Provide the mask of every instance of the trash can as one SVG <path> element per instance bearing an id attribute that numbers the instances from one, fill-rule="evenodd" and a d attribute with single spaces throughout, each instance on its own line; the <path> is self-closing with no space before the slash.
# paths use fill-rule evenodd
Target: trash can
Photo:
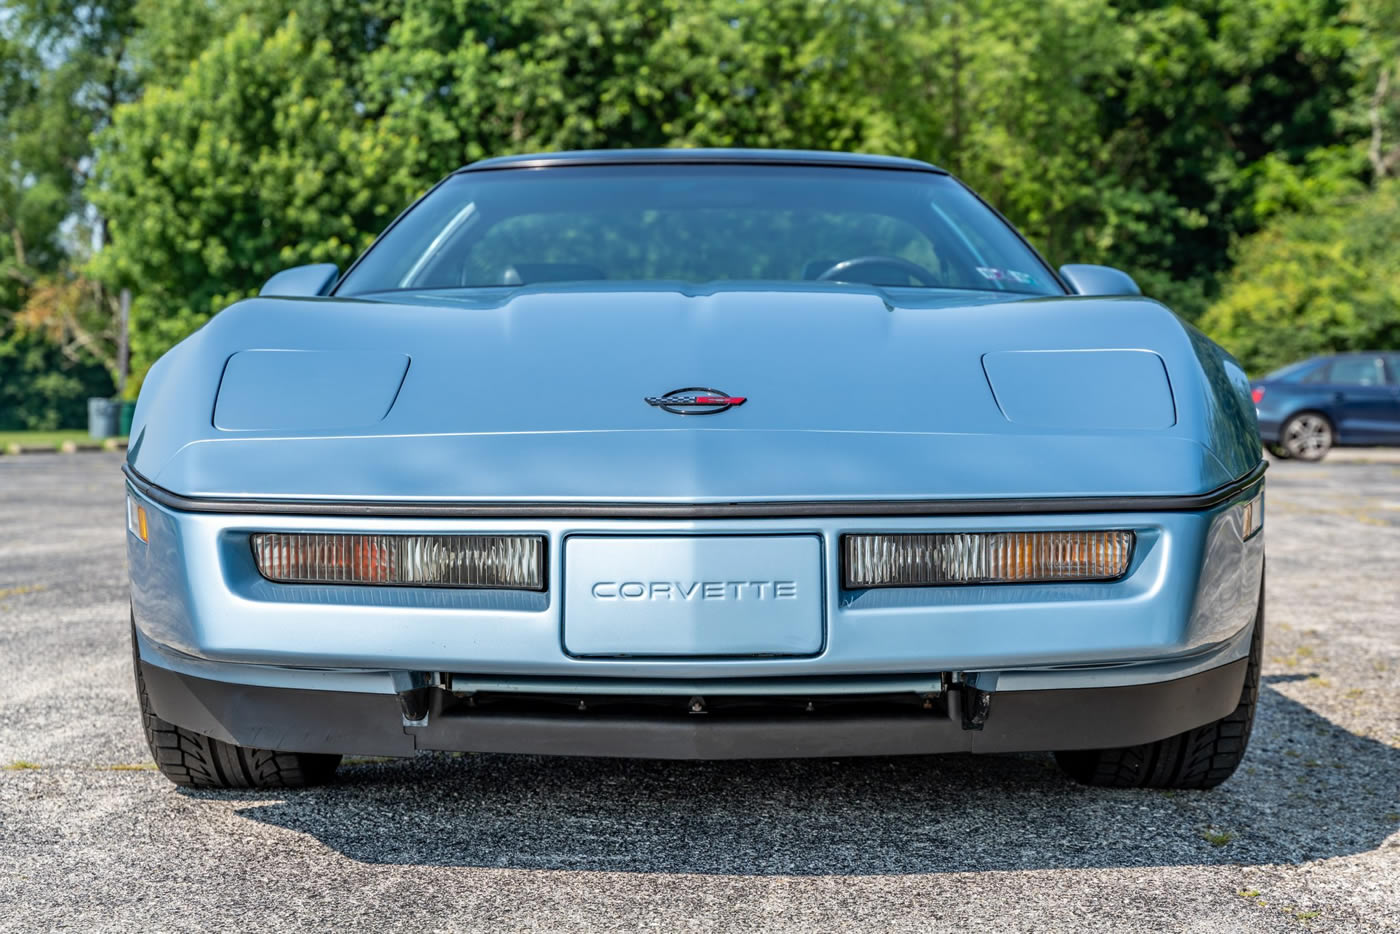
<path id="1" fill-rule="evenodd" d="M 135 402 L 128 401 L 121 403 L 118 427 L 118 435 L 122 437 L 129 437 L 134 414 L 136 406 Z"/>
<path id="2" fill-rule="evenodd" d="M 90 437 L 94 439 L 103 439 L 115 436 L 117 432 L 121 405 L 119 401 L 106 398 L 90 397 L 88 401 L 88 429 Z"/>

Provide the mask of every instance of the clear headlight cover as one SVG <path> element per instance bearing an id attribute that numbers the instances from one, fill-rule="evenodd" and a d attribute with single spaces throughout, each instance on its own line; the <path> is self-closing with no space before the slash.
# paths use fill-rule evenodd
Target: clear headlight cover
<path id="1" fill-rule="evenodd" d="M 846 589 L 1004 583 L 1111 580 L 1124 576 L 1131 559 L 1136 536 L 1130 530 L 1086 531 L 898 534 L 852 534 L 843 536 L 843 570 Z"/>
<path id="2" fill-rule="evenodd" d="M 287 583 L 337 584 L 531 590 L 545 590 L 545 539 L 541 536 L 480 535 L 412 535 L 257 533 L 250 540 L 259 572 L 270 580 Z"/>

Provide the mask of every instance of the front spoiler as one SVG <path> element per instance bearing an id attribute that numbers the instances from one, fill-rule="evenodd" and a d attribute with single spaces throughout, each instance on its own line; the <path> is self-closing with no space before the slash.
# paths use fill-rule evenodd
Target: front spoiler
<path id="1" fill-rule="evenodd" d="M 946 712 L 924 716 L 858 717 L 794 717 L 736 720 L 709 719 L 659 720 L 565 715 L 535 716 L 471 714 L 433 715 L 423 725 L 407 724 L 397 695 L 281 688 L 229 683 L 185 675 L 138 660 L 154 714 L 172 723 L 234 744 L 285 751 L 402 756 L 425 750 L 671 759 L 793 758 L 944 753 L 1001 753 L 1121 747 L 1161 740 L 1228 715 L 1239 703 L 1248 660 L 1242 659 L 1193 675 L 1159 683 L 1116 687 L 997 692 L 950 692 Z M 990 701 L 974 718 L 965 707 L 970 697 Z"/>

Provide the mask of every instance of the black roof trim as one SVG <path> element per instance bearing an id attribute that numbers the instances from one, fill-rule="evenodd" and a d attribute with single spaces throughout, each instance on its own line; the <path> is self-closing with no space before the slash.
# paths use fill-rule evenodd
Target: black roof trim
<path id="1" fill-rule="evenodd" d="M 504 169 L 528 169 L 573 166 L 671 164 L 727 164 L 813 166 L 890 169 L 948 174 L 945 170 L 918 160 L 891 156 L 821 151 L 729 148 L 665 149 L 642 149 L 590 150 L 512 155 L 481 160 L 458 170 L 453 174 Z"/>

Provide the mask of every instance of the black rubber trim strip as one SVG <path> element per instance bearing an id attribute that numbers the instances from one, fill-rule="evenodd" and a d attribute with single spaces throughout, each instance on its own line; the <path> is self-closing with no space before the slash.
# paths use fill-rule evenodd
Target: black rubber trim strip
<path id="1" fill-rule="evenodd" d="M 1198 511 L 1229 501 L 1259 482 L 1268 466 L 1262 459 L 1254 469 L 1239 479 L 1202 494 L 1167 496 L 1122 496 L 874 501 L 756 502 L 690 504 L 656 503 L 479 502 L 475 503 L 346 501 L 188 497 L 163 489 L 140 475 L 128 462 L 122 470 L 138 492 L 157 503 L 176 511 L 248 515 L 481 518 L 783 518 L 787 517 L 1012 515 Z"/>
<path id="2" fill-rule="evenodd" d="M 710 155 L 700 150 L 675 158 L 660 158 L 641 156 L 626 156 L 610 158 L 602 154 L 595 156 L 542 155 L 532 158 L 496 163 L 492 160 L 483 160 L 455 170 L 452 175 L 525 169 L 654 165 L 659 166 L 694 165 L 732 165 L 835 168 L 918 172 L 948 176 L 950 172 L 937 166 L 913 161 L 906 163 L 871 161 L 816 156 L 810 157 L 795 156 L 789 157 L 757 158 L 739 155 Z"/>

